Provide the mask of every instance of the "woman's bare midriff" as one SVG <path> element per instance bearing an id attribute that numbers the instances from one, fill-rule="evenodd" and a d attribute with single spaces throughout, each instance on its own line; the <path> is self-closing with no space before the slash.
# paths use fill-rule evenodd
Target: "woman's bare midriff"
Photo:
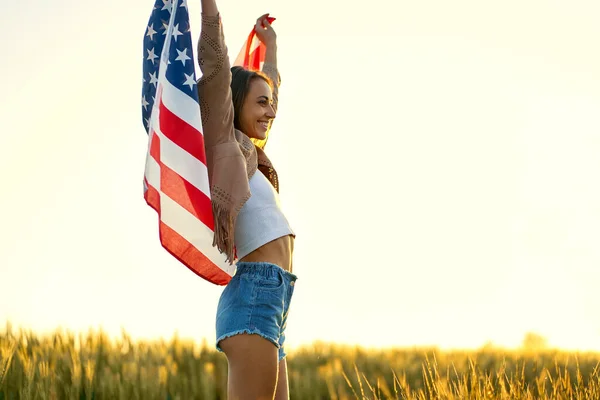
<path id="1" fill-rule="evenodd" d="M 275 264 L 287 271 L 292 272 L 292 257 L 294 241 L 293 236 L 289 235 L 274 240 L 262 246 L 248 254 L 238 261 L 245 262 L 266 262 Z"/>

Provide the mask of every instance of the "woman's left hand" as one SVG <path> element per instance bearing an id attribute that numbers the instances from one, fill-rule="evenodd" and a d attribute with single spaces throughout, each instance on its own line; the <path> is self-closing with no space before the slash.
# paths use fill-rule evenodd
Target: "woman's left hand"
<path id="1" fill-rule="evenodd" d="M 274 30 L 268 20 L 269 14 L 265 14 L 258 18 L 256 23 L 255 28 L 256 35 L 261 42 L 267 47 L 276 45 L 276 34 Z"/>

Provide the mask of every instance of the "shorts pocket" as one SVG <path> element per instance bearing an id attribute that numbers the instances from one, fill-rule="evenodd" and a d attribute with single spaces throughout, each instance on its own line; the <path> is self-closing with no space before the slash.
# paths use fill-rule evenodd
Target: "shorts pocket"
<path id="1" fill-rule="evenodd" d="M 281 273 L 277 272 L 272 277 L 266 278 L 265 277 L 257 278 L 257 285 L 259 290 L 272 291 L 279 291 L 283 288 L 284 284 L 284 278 Z"/>

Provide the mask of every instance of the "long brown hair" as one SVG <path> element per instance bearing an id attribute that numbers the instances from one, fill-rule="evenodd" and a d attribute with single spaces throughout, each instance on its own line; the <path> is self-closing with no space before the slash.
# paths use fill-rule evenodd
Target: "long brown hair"
<path id="1" fill-rule="evenodd" d="M 251 82 L 255 79 L 263 79 L 273 89 L 273 84 L 270 78 L 260 71 L 251 71 L 239 66 L 235 66 L 231 68 L 232 77 L 231 82 L 232 99 L 234 108 L 234 127 L 239 130 L 241 130 L 239 121 L 241 114 L 243 105 L 250 88 Z M 251 139 L 254 144 L 263 149 L 268 138 L 268 130 L 267 132 L 267 137 L 263 140 L 255 139 Z"/>

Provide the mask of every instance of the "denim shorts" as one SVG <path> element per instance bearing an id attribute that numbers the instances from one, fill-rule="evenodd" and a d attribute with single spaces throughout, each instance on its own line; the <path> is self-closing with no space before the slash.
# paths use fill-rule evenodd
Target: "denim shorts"
<path id="1" fill-rule="evenodd" d="M 257 334 L 273 343 L 278 349 L 279 360 L 283 359 L 286 355 L 283 349 L 285 338 L 285 330 L 290 303 L 297 277 L 291 273 L 274 264 L 262 262 L 239 262 L 236 272 L 221 294 L 217 309 L 216 326 L 216 350 L 223 351 L 219 346 L 220 340 L 239 334 Z"/>

